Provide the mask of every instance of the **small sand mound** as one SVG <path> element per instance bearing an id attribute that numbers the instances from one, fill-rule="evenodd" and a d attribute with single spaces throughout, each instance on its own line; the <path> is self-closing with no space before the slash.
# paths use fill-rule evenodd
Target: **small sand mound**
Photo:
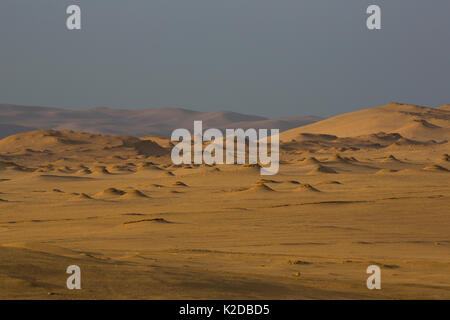
<path id="1" fill-rule="evenodd" d="M 136 224 L 136 223 L 151 222 L 158 223 L 169 224 L 174 223 L 169 221 L 168 221 L 162 218 L 155 218 L 151 219 L 146 219 L 131 221 L 124 222 L 123 225 Z"/>
<path id="2" fill-rule="evenodd" d="M 288 182 L 292 184 L 298 185 L 302 185 L 300 184 L 302 183 L 296 180 L 289 180 Z"/>
<path id="3" fill-rule="evenodd" d="M 387 174 L 394 173 L 398 172 L 398 170 L 390 169 L 382 169 L 378 171 L 374 174 Z"/>
<path id="4" fill-rule="evenodd" d="M 273 183 L 277 184 L 282 182 L 276 180 L 266 179 L 260 178 L 262 179 L 260 179 L 256 182 L 257 184 L 262 183 Z"/>
<path id="5" fill-rule="evenodd" d="M 181 181 L 176 181 L 173 185 L 173 186 L 177 186 L 188 187 L 188 185 Z"/>
<path id="6" fill-rule="evenodd" d="M 258 164 L 242 164 L 244 165 L 239 165 L 238 169 L 244 171 L 251 173 L 253 172 L 258 173 L 260 172 L 261 166 Z"/>
<path id="7" fill-rule="evenodd" d="M 95 195 L 98 197 L 111 197 L 122 196 L 126 194 L 126 192 L 125 191 L 114 188 L 110 188 L 106 189 Z"/>
<path id="8" fill-rule="evenodd" d="M 128 198 L 126 199 L 135 198 L 149 198 L 148 196 L 139 190 L 133 190 L 129 192 L 128 192 L 120 197 L 122 198 Z"/>
<path id="9" fill-rule="evenodd" d="M 70 167 L 66 166 L 63 166 L 56 169 L 56 170 L 62 173 L 72 173 L 73 171 Z"/>
<path id="10" fill-rule="evenodd" d="M 243 191 L 250 192 L 274 192 L 275 190 L 268 186 L 264 183 L 256 183 L 256 184 L 249 188 Z"/>
<path id="11" fill-rule="evenodd" d="M 134 172 L 134 169 L 131 168 L 127 165 L 115 165 L 111 167 L 109 171 L 118 172 Z"/>
<path id="12" fill-rule="evenodd" d="M 244 163 L 243 168 L 255 168 L 259 169 L 261 168 L 260 164 L 245 164 Z"/>
<path id="13" fill-rule="evenodd" d="M 8 202 L 8 200 L 5 200 L 0 198 L 0 202 Z"/>
<path id="14" fill-rule="evenodd" d="M 307 165 L 316 164 L 320 164 L 321 162 L 314 157 L 310 157 L 308 158 L 307 158 L 301 161 L 301 163 Z"/>
<path id="15" fill-rule="evenodd" d="M 293 190 L 296 192 L 321 192 L 321 191 L 315 188 L 309 184 L 304 184 L 300 186 L 297 188 Z"/>
<path id="16" fill-rule="evenodd" d="M 75 196 L 70 199 L 74 200 L 90 200 L 94 199 L 85 193 L 80 193 L 82 194 L 75 195 Z"/>
<path id="17" fill-rule="evenodd" d="M 333 184 L 336 185 L 341 185 L 342 183 L 338 181 L 332 180 L 330 181 L 324 181 L 318 184 L 321 185 Z"/>
<path id="18" fill-rule="evenodd" d="M 446 168 L 439 165 L 433 164 L 435 165 L 430 165 L 423 168 L 423 170 L 430 171 L 446 172 L 450 172 L 450 170 L 449 170 Z"/>
<path id="19" fill-rule="evenodd" d="M 172 177 L 176 175 L 171 171 L 166 171 L 162 173 L 161 176 L 162 177 Z"/>
<path id="20" fill-rule="evenodd" d="M 98 166 L 94 168 L 93 172 L 97 174 L 111 174 L 106 168 L 105 166 Z"/>
<path id="21" fill-rule="evenodd" d="M 450 160 L 450 156 L 447 154 L 442 155 L 439 159 L 440 161 L 449 162 Z"/>
<path id="22" fill-rule="evenodd" d="M 394 156 L 393 155 L 389 155 L 389 156 L 381 160 L 383 162 L 402 162 Z"/>
<path id="23" fill-rule="evenodd" d="M 184 193 L 176 190 L 168 190 L 165 192 L 172 194 L 177 194 Z"/>
<path id="24" fill-rule="evenodd" d="M 92 174 L 92 171 L 87 168 L 83 168 L 79 170 L 75 173 L 77 174 L 82 175 L 87 175 Z"/>
<path id="25" fill-rule="evenodd" d="M 164 169 L 162 169 L 154 164 L 155 163 L 150 162 L 146 162 L 138 165 L 138 170 L 141 171 L 161 171 Z"/>
<path id="26" fill-rule="evenodd" d="M 350 161 L 346 158 L 344 158 L 339 154 L 335 154 L 335 155 L 329 158 L 328 161 L 331 162 L 347 163 Z"/>
<path id="27" fill-rule="evenodd" d="M 62 190 L 58 189 L 53 189 L 52 191 L 56 193 L 64 193 Z"/>
<path id="28" fill-rule="evenodd" d="M 329 167 L 321 165 L 319 165 L 311 171 L 308 173 L 311 174 L 323 173 L 332 174 L 336 174 L 337 172 L 333 169 Z"/>
<path id="29" fill-rule="evenodd" d="M 4 161 L 0 161 L 0 170 L 20 170 L 24 168 L 13 162 Z"/>

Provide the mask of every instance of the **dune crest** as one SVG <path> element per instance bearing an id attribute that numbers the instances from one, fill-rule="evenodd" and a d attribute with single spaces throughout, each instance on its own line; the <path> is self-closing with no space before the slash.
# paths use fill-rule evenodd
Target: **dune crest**
<path id="1" fill-rule="evenodd" d="M 323 173 L 328 174 L 337 174 L 337 171 L 332 168 L 331 168 L 327 166 L 321 165 L 317 165 L 314 169 L 309 172 L 308 174 L 319 174 Z"/>
<path id="2" fill-rule="evenodd" d="M 447 168 L 444 167 L 436 164 L 432 164 L 434 165 L 430 165 L 423 168 L 423 170 L 429 171 L 446 172 L 450 172 Z"/>
<path id="3" fill-rule="evenodd" d="M 296 192 L 321 192 L 321 191 L 314 187 L 309 184 L 304 184 L 293 190 Z"/>
<path id="4" fill-rule="evenodd" d="M 300 139 L 305 133 L 312 134 L 326 134 L 341 137 L 353 137 L 371 134 L 382 131 L 388 133 L 400 133 L 406 138 L 413 139 L 428 140 L 432 139 L 437 140 L 450 140 L 450 111 L 447 107 L 433 108 L 397 103 L 391 103 L 383 106 L 365 109 L 340 115 L 301 127 L 289 130 L 280 134 L 280 140 L 286 142 L 296 139 Z"/>
<path id="5" fill-rule="evenodd" d="M 125 195 L 126 193 L 125 191 L 111 187 L 112 188 L 108 188 L 96 194 L 95 197 L 101 198 L 110 197 L 117 197 Z"/>
<path id="6" fill-rule="evenodd" d="M 137 190 L 131 190 L 122 195 L 121 198 L 126 199 L 146 198 L 148 198 L 150 197 L 142 192 L 143 191 Z"/>

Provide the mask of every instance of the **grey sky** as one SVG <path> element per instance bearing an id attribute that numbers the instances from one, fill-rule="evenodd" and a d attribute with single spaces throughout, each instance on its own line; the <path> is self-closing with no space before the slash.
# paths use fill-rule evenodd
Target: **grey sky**
<path id="1" fill-rule="evenodd" d="M 106 106 L 118 108 L 183 107 L 201 111 L 227 110 L 273 117 L 313 114 L 327 116 L 394 101 L 435 106 L 450 103 L 450 1 L 446 0 L 370 0 L 127 0 L 0 0 L 0 103 L 79 108 Z M 382 9 L 382 31 L 370 31 L 365 28 L 366 10 L 369 4 L 379 4 Z M 79 4 L 82 10 L 82 31 L 67 31 L 65 9 L 70 4 Z"/>

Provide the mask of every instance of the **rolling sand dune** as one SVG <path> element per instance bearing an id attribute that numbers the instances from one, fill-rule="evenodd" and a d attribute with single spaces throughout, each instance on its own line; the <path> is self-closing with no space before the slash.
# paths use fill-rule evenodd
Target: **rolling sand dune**
<path id="1" fill-rule="evenodd" d="M 352 137 L 372 134 L 380 132 L 393 133 L 399 133 L 406 138 L 412 139 L 429 140 L 450 140 L 450 129 L 449 125 L 450 117 L 450 113 L 447 107 L 433 109 L 425 107 L 395 103 L 391 103 L 384 106 L 366 109 L 337 116 L 298 128 L 292 129 L 285 132 L 280 135 L 280 140 L 287 141 L 298 138 L 301 133 L 318 134 L 327 134 L 342 137 Z"/>
<path id="2" fill-rule="evenodd" d="M 0 298 L 63 299 L 292 299 L 450 299 L 450 170 L 448 134 L 450 119 L 448 106 L 435 109 L 399 104 L 389 105 L 350 113 L 281 133 L 280 170 L 276 176 L 260 176 L 260 165 L 173 165 L 170 158 L 170 141 L 165 137 L 150 136 L 140 139 L 126 135 L 114 136 L 63 130 L 41 130 L 10 136 L 0 141 Z M 66 290 L 66 267 L 75 264 L 82 269 L 82 290 Z M 368 290 L 366 268 L 374 264 L 382 268 L 382 290 Z M 110 109 L 96 109 L 85 112 L 105 128 L 109 117 L 122 117 L 123 113 Z M 242 120 L 238 114 L 205 115 L 211 123 Z M 58 119 L 53 110 L 44 109 L 38 111 L 48 115 L 47 121 Z M 168 119 L 143 110 L 141 115 L 154 116 L 154 123 Z M 183 114 L 188 118 L 189 112 L 173 110 L 168 114 Z M 266 120 L 249 118 L 244 120 L 261 122 Z M 16 119 L 24 117 L 21 110 Z"/>

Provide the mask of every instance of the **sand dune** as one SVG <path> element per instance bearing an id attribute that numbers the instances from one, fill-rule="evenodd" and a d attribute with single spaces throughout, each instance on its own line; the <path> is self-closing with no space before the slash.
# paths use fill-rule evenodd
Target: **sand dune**
<path id="1" fill-rule="evenodd" d="M 397 133 L 393 133 L 387 134 L 383 132 L 373 133 L 373 134 L 351 137 L 346 137 L 342 138 L 330 135 L 307 134 L 301 133 L 299 138 L 288 141 L 281 142 L 280 146 L 283 151 L 294 152 L 297 150 L 304 150 L 312 153 L 319 152 L 338 153 L 356 151 L 366 149 L 377 149 L 427 146 L 432 145 L 441 145 L 447 142 L 441 139 L 438 141 L 433 140 L 421 141 L 408 139 Z M 279 138 L 283 138 L 282 134 Z M 325 135 L 327 138 L 323 138 Z"/>
<path id="2" fill-rule="evenodd" d="M 125 135 L 115 136 L 70 131 L 42 130 L 11 136 L 0 141 L 0 298 L 65 299 L 312 299 L 435 299 L 450 298 L 449 217 L 449 144 L 446 135 L 448 107 L 434 109 L 396 104 L 343 115 L 293 130 L 293 135 L 282 141 L 280 153 L 280 170 L 277 176 L 260 176 L 260 165 L 173 165 L 170 158 L 170 143 L 167 138 L 152 136 L 140 139 Z M 67 290 L 65 286 L 65 269 L 74 263 L 82 267 L 82 291 Z M 374 263 L 382 268 L 382 290 L 367 290 L 365 269 Z M 232 114 L 221 114 L 230 121 L 240 120 Z M 98 118 L 114 111 L 107 109 L 98 111 Z M 215 116 L 208 120 L 217 124 Z"/>
<path id="3" fill-rule="evenodd" d="M 163 169 L 155 165 L 151 162 L 145 162 L 147 163 L 143 163 L 138 166 L 138 171 L 152 171 L 157 172 L 161 173 L 159 172 L 163 171 Z"/>
<path id="4" fill-rule="evenodd" d="M 39 150 L 45 150 L 49 153 L 57 151 L 63 148 L 67 150 L 76 150 L 87 153 L 93 151 L 110 150 L 124 148 L 131 148 L 138 154 L 148 155 L 149 153 L 154 154 L 165 154 L 167 151 L 156 143 L 149 140 L 144 141 L 130 136 L 111 136 L 69 131 L 43 130 L 39 130 L 10 136 L 0 140 L 0 151 L 10 153 L 25 153 L 32 148 Z"/>
<path id="5" fill-rule="evenodd" d="M 347 158 L 342 157 L 340 154 L 334 154 L 333 156 L 327 159 L 327 162 L 334 162 L 341 163 L 345 163 L 347 164 L 353 162 L 351 161 L 355 161 L 353 159 Z"/>
<path id="6" fill-rule="evenodd" d="M 341 137 L 353 137 L 372 134 L 377 132 L 398 133 L 409 139 L 414 139 L 427 140 L 431 139 L 438 140 L 450 140 L 450 112 L 447 107 L 434 109 L 425 107 L 396 103 L 391 103 L 384 106 L 366 109 L 337 116 L 308 125 L 286 131 L 280 135 L 280 140 L 285 141 L 289 141 L 293 139 L 298 139 L 303 133 L 314 134 L 326 134 Z"/>

